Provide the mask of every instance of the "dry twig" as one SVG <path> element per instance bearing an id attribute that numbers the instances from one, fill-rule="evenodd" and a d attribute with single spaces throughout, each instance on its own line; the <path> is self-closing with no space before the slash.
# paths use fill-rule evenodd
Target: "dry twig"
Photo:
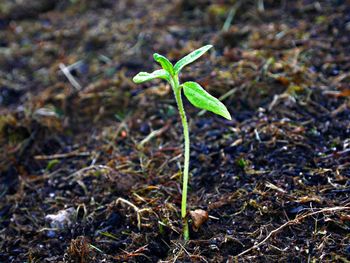
<path id="1" fill-rule="evenodd" d="M 123 203 L 128 205 L 133 208 L 137 215 L 137 221 L 138 221 L 137 225 L 139 230 L 141 230 L 141 214 L 144 212 L 153 212 L 152 209 L 148 208 L 143 208 L 141 209 L 139 208 L 135 205 L 129 201 L 123 198 L 118 198 L 115 203 L 118 205 L 119 203 Z"/>
<path id="2" fill-rule="evenodd" d="M 296 217 L 295 219 L 288 221 L 279 227 L 273 230 L 261 241 L 255 245 L 237 255 L 236 257 L 239 257 L 244 255 L 255 249 L 259 248 L 262 245 L 268 240 L 275 234 L 279 232 L 283 229 L 288 226 L 297 224 L 301 221 L 309 217 L 319 214 L 324 213 L 328 213 L 346 210 L 350 210 L 350 207 L 334 207 L 328 208 L 330 207 L 326 208 L 323 208 L 317 211 L 312 212 L 302 215 Z"/>

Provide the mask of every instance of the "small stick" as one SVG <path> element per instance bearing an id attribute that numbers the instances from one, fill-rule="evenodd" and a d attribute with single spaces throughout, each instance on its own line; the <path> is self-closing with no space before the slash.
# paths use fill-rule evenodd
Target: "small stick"
<path id="1" fill-rule="evenodd" d="M 82 89 L 81 85 L 78 82 L 70 72 L 69 68 L 64 64 L 62 63 L 60 63 L 59 66 L 60 69 L 67 78 L 73 87 L 77 90 L 78 90 L 78 91 Z"/>
<path id="2" fill-rule="evenodd" d="M 137 146 L 139 148 L 143 148 L 144 144 L 145 144 L 155 137 L 160 135 L 166 131 L 170 126 L 170 123 L 167 123 L 165 126 L 157 130 L 152 131 L 152 132 L 143 139 Z"/>
<path id="3" fill-rule="evenodd" d="M 260 12 L 264 12 L 265 8 L 264 7 L 264 0 L 258 0 L 258 11 Z"/>
<path id="4" fill-rule="evenodd" d="M 241 2 L 243 1 L 238 1 L 230 10 L 228 14 L 226 19 L 222 28 L 222 31 L 228 31 L 237 12 L 241 5 Z"/>
<path id="5" fill-rule="evenodd" d="M 74 151 L 72 152 L 60 154 L 46 155 L 37 155 L 33 158 L 36 160 L 47 160 L 60 159 L 83 156 L 89 156 L 92 154 L 89 152 L 82 152 Z"/>
<path id="6" fill-rule="evenodd" d="M 71 174 L 67 177 L 67 179 L 71 179 L 72 178 L 76 179 L 83 175 L 84 175 L 84 173 L 90 170 L 105 170 L 109 172 L 113 172 L 114 171 L 111 167 L 104 165 L 92 165 L 85 167 Z"/>
<path id="7" fill-rule="evenodd" d="M 234 257 L 239 257 L 244 255 L 253 250 L 258 248 L 262 245 L 275 234 L 282 230 L 284 228 L 288 226 L 297 224 L 301 221 L 308 217 L 316 215 L 322 213 L 328 213 L 333 212 L 346 210 L 350 210 L 350 207 L 330 207 L 332 208 L 327 207 L 329 208 L 324 208 L 317 211 L 312 212 L 299 216 L 292 220 L 288 221 L 282 225 L 277 228 L 273 230 L 260 242 L 237 255 Z"/>
<path id="8" fill-rule="evenodd" d="M 124 203 L 128 205 L 133 208 L 137 215 L 137 219 L 138 223 L 137 225 L 139 230 L 141 230 L 141 214 L 144 212 L 151 212 L 153 211 L 149 208 L 143 208 L 141 209 L 139 208 L 135 205 L 129 201 L 123 198 L 118 198 L 116 201 L 117 206 L 120 203 Z"/>

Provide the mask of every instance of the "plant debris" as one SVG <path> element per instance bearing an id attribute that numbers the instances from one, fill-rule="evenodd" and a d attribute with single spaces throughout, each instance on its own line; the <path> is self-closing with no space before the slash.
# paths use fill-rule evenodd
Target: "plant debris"
<path id="1" fill-rule="evenodd" d="M 199 228 L 200 228 L 202 224 L 206 222 L 209 218 L 208 212 L 201 209 L 197 209 L 193 211 L 189 211 L 192 221 L 193 230 L 197 232 Z"/>

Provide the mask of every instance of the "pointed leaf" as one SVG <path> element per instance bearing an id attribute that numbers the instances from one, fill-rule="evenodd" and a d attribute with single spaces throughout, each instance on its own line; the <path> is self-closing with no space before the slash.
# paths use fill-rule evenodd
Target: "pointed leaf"
<path id="1" fill-rule="evenodd" d="M 133 81 L 138 84 L 138 83 L 142 83 L 146 81 L 152 80 L 158 78 L 164 79 L 168 81 L 170 80 L 170 78 L 169 73 L 162 69 L 158 70 L 157 70 L 151 73 L 144 72 L 140 72 L 135 76 L 133 77 Z"/>
<path id="2" fill-rule="evenodd" d="M 184 66 L 185 66 L 195 61 L 211 48 L 214 47 L 211 45 L 206 45 L 192 52 L 181 59 L 175 64 L 174 68 L 175 74 L 178 74 Z"/>
<path id="3" fill-rule="evenodd" d="M 224 104 L 204 90 L 198 83 L 194 82 L 185 82 L 183 85 L 184 93 L 187 98 L 195 107 L 206 110 L 210 111 L 223 117 L 229 120 L 231 120 L 231 116 Z"/>
<path id="4" fill-rule="evenodd" d="M 165 57 L 157 53 L 154 53 L 153 58 L 154 56 L 154 60 L 160 64 L 164 70 L 166 70 L 169 74 L 173 76 L 174 74 L 174 69 L 172 63 Z"/>

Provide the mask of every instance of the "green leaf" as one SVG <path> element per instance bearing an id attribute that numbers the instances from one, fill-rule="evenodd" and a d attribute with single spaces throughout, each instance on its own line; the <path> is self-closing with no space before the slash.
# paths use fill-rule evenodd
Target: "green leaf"
<path id="1" fill-rule="evenodd" d="M 184 66 L 185 66 L 195 61 L 211 48 L 214 47 L 211 45 L 206 45 L 192 52 L 181 59 L 175 64 L 174 68 L 175 74 L 178 74 Z"/>
<path id="2" fill-rule="evenodd" d="M 174 69 L 172 63 L 165 57 L 157 53 L 154 53 L 153 58 L 154 56 L 154 60 L 160 64 L 164 70 L 166 70 L 169 74 L 173 76 L 174 74 Z"/>
<path id="3" fill-rule="evenodd" d="M 183 85 L 184 93 L 187 98 L 195 107 L 206 110 L 210 111 L 223 117 L 229 120 L 231 120 L 231 116 L 224 104 L 204 90 L 198 83 L 194 82 L 185 82 Z"/>
<path id="4" fill-rule="evenodd" d="M 170 80 L 170 74 L 163 69 L 159 69 L 161 70 L 157 70 L 151 73 L 143 72 L 138 73 L 137 75 L 133 77 L 133 81 L 138 84 L 141 83 L 158 78 L 164 79 L 168 81 Z"/>

